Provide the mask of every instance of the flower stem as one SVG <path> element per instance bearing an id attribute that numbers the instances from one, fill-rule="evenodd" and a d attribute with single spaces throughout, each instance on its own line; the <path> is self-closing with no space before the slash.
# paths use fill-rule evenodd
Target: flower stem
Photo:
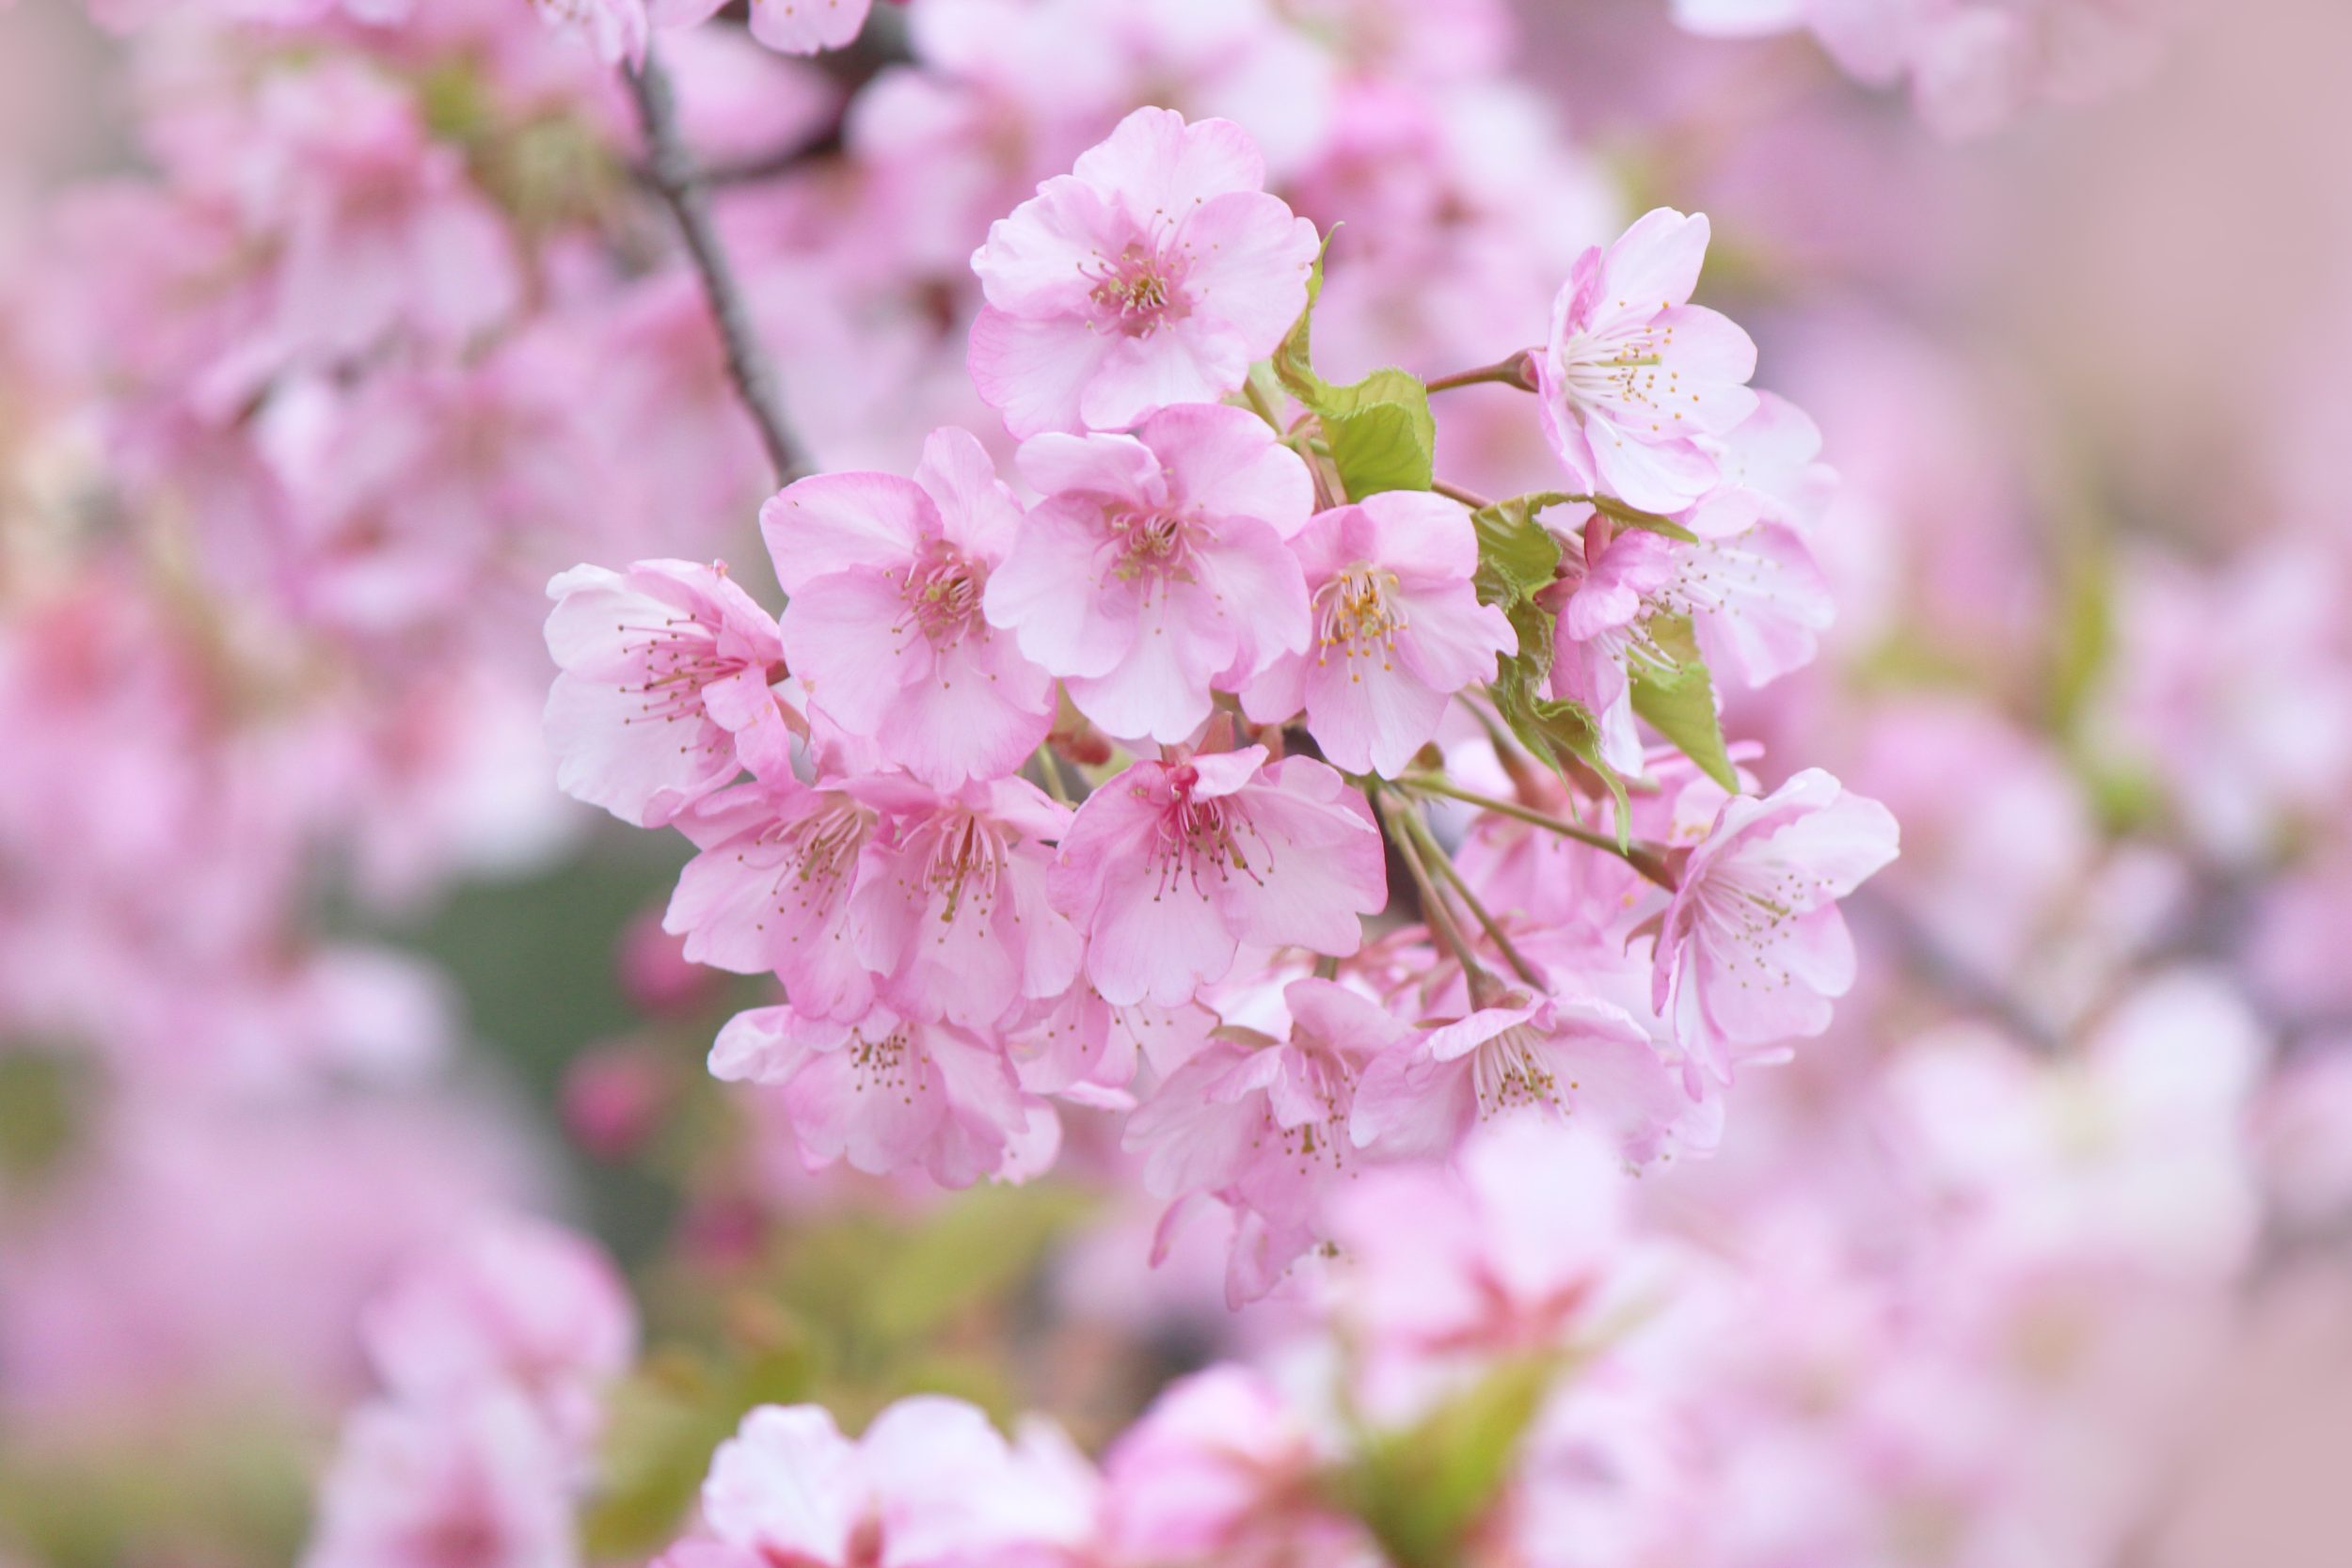
<path id="1" fill-rule="evenodd" d="M 1522 982 L 1541 990 L 1549 989 L 1547 981 L 1516 947 L 1417 812 L 1406 817 L 1406 832 L 1416 840 L 1427 863 L 1434 865 L 1456 893 L 1494 945 Z"/>
<path id="2" fill-rule="evenodd" d="M 666 71 L 649 48 L 640 68 L 625 71 L 647 145 L 649 180 L 670 208 L 702 283 L 721 341 L 730 379 L 756 428 L 780 485 L 805 471 L 806 463 L 782 412 L 771 370 L 759 344 L 750 312 L 712 222 L 700 175 L 677 124 L 674 91 Z"/>
<path id="3" fill-rule="evenodd" d="M 1678 885 L 1663 846 L 1645 841 L 1623 847 L 1614 837 L 1514 802 L 1467 790 L 1435 775 L 1412 774 L 1397 782 L 1406 788 L 1451 798 L 1525 823 L 1618 856 L 1649 879 L 1671 892 Z"/>
<path id="4" fill-rule="evenodd" d="M 1531 392 L 1536 390 L 1534 351 L 1524 350 L 1492 364 L 1433 378 L 1425 382 L 1426 390 L 1432 393 L 1478 384 L 1502 384 Z"/>
<path id="5" fill-rule="evenodd" d="M 1399 803 L 1394 797 L 1375 788 L 1370 798 L 1415 885 L 1426 926 L 1461 965 L 1475 998 L 1482 990 L 1490 990 L 1498 983 L 1481 962 L 1432 879 L 1409 824 L 1399 824 L 1397 812 L 1416 810 Z"/>
<path id="6" fill-rule="evenodd" d="M 1436 493 L 1455 500 L 1474 511 L 1484 510 L 1494 504 L 1492 500 L 1474 492 L 1433 479 L 1430 488 Z"/>

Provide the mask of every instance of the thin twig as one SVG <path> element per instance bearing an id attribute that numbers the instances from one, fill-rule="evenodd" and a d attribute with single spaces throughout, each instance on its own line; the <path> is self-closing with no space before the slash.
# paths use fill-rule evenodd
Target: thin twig
<path id="1" fill-rule="evenodd" d="M 1432 480 L 1431 489 L 1436 493 L 1453 499 L 1475 511 L 1483 511 L 1495 504 L 1492 500 L 1475 492 L 1439 481 Z"/>
<path id="2" fill-rule="evenodd" d="M 1397 781 L 1401 788 L 1447 797 L 1549 832 L 1619 857 L 1646 879 L 1672 893 L 1679 885 L 1664 847 L 1641 840 L 1622 847 L 1614 837 L 1508 800 L 1462 788 L 1436 775 L 1411 774 Z"/>
<path id="3" fill-rule="evenodd" d="M 756 428 L 781 485 L 803 472 L 807 465 L 781 410 L 773 374 L 758 342 L 750 313 L 711 220 L 699 172 L 678 129 L 670 78 L 650 49 L 639 69 L 625 70 L 647 145 L 649 180 L 672 211 L 697 272 L 722 341 L 730 378 Z"/>
<path id="4" fill-rule="evenodd" d="M 1424 383 L 1426 390 L 1432 393 L 1480 384 L 1500 384 L 1529 391 L 1536 390 L 1533 351 L 1521 351 L 1493 364 L 1433 378 Z"/>
<path id="5" fill-rule="evenodd" d="M 1540 990 L 1549 989 L 1542 974 L 1524 958 L 1417 812 L 1406 817 L 1406 827 L 1420 847 L 1426 863 L 1435 867 L 1454 890 L 1508 964 L 1522 981 Z"/>

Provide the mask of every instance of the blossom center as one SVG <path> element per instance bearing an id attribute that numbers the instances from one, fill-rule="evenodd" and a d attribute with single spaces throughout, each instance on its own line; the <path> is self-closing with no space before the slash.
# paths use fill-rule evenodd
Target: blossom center
<path id="1" fill-rule="evenodd" d="M 1193 793 L 1199 778 L 1197 769 L 1186 764 L 1171 772 L 1172 796 L 1161 812 L 1151 852 L 1163 894 L 1184 882 L 1197 895 L 1207 897 L 1210 883 L 1226 883 L 1237 875 L 1263 884 L 1264 873 L 1271 868 L 1271 850 L 1248 816 L 1226 798 L 1201 799 Z"/>
<path id="2" fill-rule="evenodd" d="M 1122 581 L 1143 580 L 1152 584 L 1194 581 L 1193 559 L 1201 528 L 1195 518 L 1164 510 L 1128 514 L 1118 525 L 1118 559 L 1112 574 Z"/>
<path id="3" fill-rule="evenodd" d="M 701 695 L 704 688 L 740 670 L 743 660 L 723 654 L 710 627 L 693 616 L 681 614 L 649 625 L 617 625 L 624 652 L 635 659 L 641 677 L 635 685 L 623 685 L 621 691 L 641 698 L 637 714 L 623 716 L 623 724 L 667 723 L 702 717 Z"/>
<path id="4" fill-rule="evenodd" d="M 1094 268 L 1087 274 L 1095 280 L 1089 295 L 1099 309 L 1098 321 L 1130 337 L 1149 337 L 1163 326 L 1188 316 L 1190 306 L 1181 290 L 1183 269 L 1180 259 L 1140 243 L 1131 243 L 1114 259 L 1096 258 Z"/>
<path id="5" fill-rule="evenodd" d="M 1473 1061 L 1473 1085 L 1482 1116 L 1495 1116 L 1528 1105 L 1545 1105 L 1563 1110 L 1560 1081 L 1548 1065 L 1540 1033 L 1528 1022 L 1511 1025 L 1479 1047 Z"/>
<path id="6" fill-rule="evenodd" d="M 906 609 L 900 626 L 912 626 L 935 646 L 953 646 L 982 627 L 981 604 L 987 578 L 986 566 L 952 547 L 934 542 L 908 567 L 900 588 Z"/>
<path id="7" fill-rule="evenodd" d="M 1637 320 L 1578 335 L 1563 345 L 1560 356 L 1562 378 L 1573 402 L 1587 408 L 1603 409 L 1622 419 L 1649 420 L 1653 430 L 1662 429 L 1662 422 L 1683 420 L 1677 404 L 1693 396 L 1679 386 L 1679 372 L 1668 363 L 1673 354 L 1675 328 Z"/>
<path id="8" fill-rule="evenodd" d="M 1396 634 L 1409 628 L 1409 619 L 1396 594 L 1400 582 L 1394 574 L 1364 562 L 1357 562 L 1347 567 L 1316 591 L 1314 602 L 1319 645 L 1318 663 L 1325 662 L 1328 650 L 1337 647 L 1347 659 L 1371 657 L 1377 646 L 1383 670 L 1388 670 Z M 1350 679 L 1361 679 L 1351 670 Z"/>
<path id="9" fill-rule="evenodd" d="M 993 825 L 966 812 L 936 822 L 926 829 L 930 841 L 921 874 L 923 887 L 930 895 L 945 899 L 939 919 L 944 924 L 955 921 L 967 896 L 984 912 L 993 909 L 997 888 L 1010 856 L 1001 832 Z"/>

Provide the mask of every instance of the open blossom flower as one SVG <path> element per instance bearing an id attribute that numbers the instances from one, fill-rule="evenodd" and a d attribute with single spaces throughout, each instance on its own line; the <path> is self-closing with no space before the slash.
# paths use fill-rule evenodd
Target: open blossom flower
<path id="1" fill-rule="evenodd" d="M 811 704 L 849 733 L 873 738 L 907 771 L 943 788 L 1010 773 L 1038 747 L 1051 728 L 1055 705 L 1052 678 L 981 613 L 990 578 L 1021 530 L 1022 510 L 977 440 L 965 431 L 946 428 L 930 436 L 913 481 L 878 473 L 833 473 L 801 480 L 764 506 L 760 524 L 782 586 L 792 597 L 780 622 L 789 667 L 807 684 Z"/>
<path id="2" fill-rule="evenodd" d="M 1022 652 L 1062 679 L 1073 705 L 1109 734 L 1180 744 L 1209 718 L 1215 690 L 1237 690 L 1278 656 L 1308 646 L 1308 598 L 1299 562 L 1284 543 L 1307 526 L 1312 508 L 1312 482 L 1298 455 L 1278 443 L 1264 422 L 1247 411 L 1212 404 L 1167 409 L 1144 420 L 1132 435 L 1041 436 L 1023 445 L 1018 458 L 1024 477 L 1047 498 L 1031 510 L 1010 552 L 988 581 L 985 606 L 988 621 L 1017 635 Z"/>
<path id="3" fill-rule="evenodd" d="M 610 1259 L 591 1243 L 561 1227 L 509 1215 L 479 1222 L 454 1245 L 422 1261 L 371 1307 L 362 1325 L 368 1351 L 389 1390 L 405 1400 L 443 1402 L 502 1387 L 520 1391 L 538 1404 L 554 1433 L 579 1446 L 595 1434 L 603 1385 L 626 1371 L 636 1346 L 635 1316 L 626 1287 Z"/>
<path id="4" fill-rule="evenodd" d="M 876 822 L 875 811 L 840 788 L 754 782 L 711 796 L 675 822 L 701 851 L 683 870 L 664 917 L 664 929 L 684 936 L 688 958 L 739 974 L 775 973 L 796 1006 L 805 1014 L 855 1019 L 874 998 L 873 977 L 858 957 L 848 915 Z"/>
<path id="5" fill-rule="evenodd" d="M 784 657 L 775 623 L 723 569 L 676 561 L 645 561 L 619 573 L 588 564 L 562 573 L 548 587 L 556 603 L 545 628 L 549 652 L 562 671 L 550 689 L 545 725 L 558 763 L 557 783 L 565 792 L 642 826 L 657 826 L 739 775 L 746 764 L 766 773 L 787 766 L 790 736 L 769 682 Z"/>
<path id="6" fill-rule="evenodd" d="M 1755 347 L 1745 332 L 1719 312 L 1688 304 L 1702 265 L 1709 233 L 1708 219 L 1661 208 L 1645 215 L 1605 250 L 1595 246 L 1580 258 L 1554 305 L 1549 343 L 1535 360 L 1546 438 L 1579 486 L 1615 496 L 1634 507 L 1659 513 L 1677 513 L 1705 496 L 1719 481 L 1719 464 L 1699 439 L 1734 429 L 1756 408 L 1756 395 L 1744 386 L 1755 368 Z"/>
<path id="7" fill-rule="evenodd" d="M 352 1416 L 321 1493 L 317 1523 L 302 1568 L 413 1568 L 424 1562 L 450 1568 L 570 1568 L 580 1560 L 574 1525 L 573 1461 L 519 1393 L 495 1389 L 455 1403 L 420 1406 L 390 1402 L 370 1404 Z"/>
<path id="8" fill-rule="evenodd" d="M 1231 970 L 1239 945 L 1295 945 L 1337 957 L 1354 953 L 1361 941 L 1360 919 L 1386 902 L 1386 876 L 1379 836 L 1365 802 L 1327 765 L 1298 756 L 1266 767 L 1264 747 L 1138 763 L 1098 788 L 1081 806 L 1049 879 L 1054 903 L 1089 934 L 1086 974 L 1107 1002 L 1120 1006 L 1145 1000 L 1173 1007 Z"/>
<path id="9" fill-rule="evenodd" d="M 1148 1153 L 1144 1180 L 1156 1196 L 1172 1198 L 1206 1192 L 1236 1210 L 1237 1221 L 1227 1293 L 1234 1306 L 1265 1293 L 1296 1258 L 1320 1239 L 1326 1195 L 1354 1168 L 1348 1125 L 1358 1079 L 1366 1062 L 1409 1032 L 1375 1004 L 1328 980 L 1305 979 L 1292 982 L 1282 993 L 1293 1024 L 1287 1040 L 1228 1030 L 1175 1069 L 1128 1122 L 1125 1146 Z"/>
<path id="10" fill-rule="evenodd" d="M 1694 1107 L 1677 1069 L 1659 1053 L 1646 1028 L 1613 1004 L 1584 996 L 1534 997 L 1518 990 L 1458 1020 L 1425 1028 L 1387 1050 L 1369 1066 L 1359 1087 L 1350 1127 L 1355 1145 L 1400 1156 L 1441 1156 L 1451 1153 L 1482 1120 L 1525 1113 L 1591 1122 L 1629 1162 L 1644 1163 L 1659 1154 L 1693 1116 Z"/>
<path id="11" fill-rule="evenodd" d="M 1103 1530 L 1110 1560 L 1125 1562 L 1250 1564 L 1311 1563 L 1348 1568 L 1382 1561 L 1360 1524 L 1325 1499 L 1319 1479 L 1336 1445 L 1322 1441 L 1262 1373 L 1242 1367 L 1218 1365 L 1169 1386 L 1104 1458 Z"/>
<path id="12" fill-rule="evenodd" d="M 1836 902 L 1897 857 L 1898 829 L 1892 814 L 1877 802 L 1851 794 L 1825 771 L 1806 768 L 1766 798 L 1736 797 L 1724 803 L 1708 835 L 1691 851 L 1655 945 L 1652 1004 L 1672 1017 L 1677 1037 L 1721 1076 L 1728 1077 L 1731 1047 L 1761 1045 L 1821 1033 L 1831 1020 L 1831 1001 L 1850 990 L 1856 971 L 1852 942 Z"/>
<path id="13" fill-rule="evenodd" d="M 1047 901 L 1048 842 L 1061 838 L 1072 814 L 1023 780 L 1006 778 L 946 796 L 898 781 L 880 780 L 859 786 L 858 795 L 888 815 L 850 911 L 859 958 L 884 983 L 886 1000 L 907 1013 L 988 1029 L 1023 1001 L 1061 997 L 1078 974 L 1082 937 Z"/>
<path id="14" fill-rule="evenodd" d="M 1344 1301 L 1381 1355 L 1410 1360 L 1472 1353 L 1502 1354 L 1558 1345 L 1567 1330 L 1603 1315 L 1634 1245 L 1627 1222 L 1629 1181 L 1618 1153 L 1605 1136 L 1519 1117 L 1481 1129 L 1461 1152 L 1457 1173 L 1419 1165 L 1382 1166 L 1339 1197 L 1332 1215 L 1345 1260 Z"/>
<path id="15" fill-rule="evenodd" d="M 1553 698 L 1580 703 L 1592 714 L 1599 733 L 1601 759 L 1620 772 L 1644 772 L 1644 749 L 1631 705 L 1631 663 L 1649 653 L 1641 624 L 1656 608 L 1655 598 L 1675 578 L 1677 567 L 1673 543 L 1663 536 L 1637 529 L 1613 530 L 1604 515 L 1582 508 L 1588 518 L 1580 533 L 1564 544 L 1564 577 L 1546 594 L 1555 615 L 1553 657 L 1547 683 Z"/>
<path id="16" fill-rule="evenodd" d="M 746 1416 L 737 1435 L 719 1447 L 702 1492 L 702 1515 L 716 1543 L 685 1542 L 662 1560 L 675 1568 L 719 1568 L 723 1562 L 790 1564 L 797 1568 L 958 1568 L 983 1563 L 1020 1568 L 1070 1560 L 1090 1535 L 1095 1480 L 1057 1432 L 1041 1424 L 1025 1429 L 1017 1445 L 1009 1445 L 976 1406 L 942 1396 L 915 1396 L 885 1408 L 854 1444 L 841 1434 L 829 1413 L 818 1405 L 762 1406 Z"/>
<path id="17" fill-rule="evenodd" d="M 1048 431 L 1119 430 L 1171 404 L 1213 403 L 1243 384 L 1250 362 L 1271 353 L 1305 307 L 1307 278 L 1320 248 L 1315 228 L 1264 190 L 1264 166 L 1256 143 L 1239 126 L 1217 119 L 1189 124 L 1173 110 L 1146 107 L 1130 114 L 1105 141 L 1078 157 L 1073 174 L 1046 181 L 1036 197 L 995 224 L 972 261 L 988 302 L 973 327 L 969 366 L 979 391 L 1019 437 Z"/>
<path id="18" fill-rule="evenodd" d="M 1435 736 L 1452 692 L 1495 676 L 1498 657 L 1517 651 L 1517 638 L 1501 610 L 1479 603 L 1471 579 L 1478 564 L 1476 533 L 1462 504 L 1434 494 L 1394 490 L 1321 514 L 1291 543 L 1307 577 L 1314 623 L 1313 646 L 1278 658 L 1244 693 L 1245 709 L 1257 723 L 1282 722 L 1304 708 L 1308 727 L 1328 761 L 1348 771 L 1393 776 Z"/>
<path id="19" fill-rule="evenodd" d="M 1030 1131 L 1028 1108 L 1003 1049 L 960 1026 L 906 1019 L 879 1005 L 848 1022 L 820 1019 L 786 1005 L 739 1013 L 723 1028 L 710 1053 L 710 1071 L 723 1081 L 758 1083 L 780 1092 L 804 1157 L 813 1169 L 844 1158 L 855 1169 L 881 1176 L 921 1164 L 942 1186 L 961 1187 L 1004 1169 Z"/>

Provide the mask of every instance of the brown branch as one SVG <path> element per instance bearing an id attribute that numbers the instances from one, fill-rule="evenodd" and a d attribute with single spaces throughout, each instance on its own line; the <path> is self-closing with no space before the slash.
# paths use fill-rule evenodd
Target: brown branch
<path id="1" fill-rule="evenodd" d="M 759 344 L 750 312 L 712 222 L 700 173 L 677 126 L 672 83 L 659 60 L 649 49 L 640 68 L 623 71 L 631 90 L 647 146 L 649 181 L 671 209 L 697 273 L 722 342 L 730 379 L 756 428 L 781 485 L 801 475 L 808 466 L 782 411 L 773 373 Z"/>

